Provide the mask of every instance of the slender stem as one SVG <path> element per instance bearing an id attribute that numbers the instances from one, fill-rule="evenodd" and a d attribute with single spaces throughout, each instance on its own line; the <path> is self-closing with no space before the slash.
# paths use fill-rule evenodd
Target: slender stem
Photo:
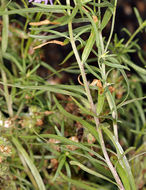
<path id="1" fill-rule="evenodd" d="M 117 115 L 115 111 L 112 111 L 114 107 L 112 104 L 111 98 L 110 97 L 108 93 L 106 93 L 106 97 L 109 105 L 112 112 L 112 116 L 114 120 L 113 122 L 113 126 L 114 134 L 118 141 L 118 129 L 117 124 L 115 120 L 117 117 Z M 100 59 L 99 58 L 98 62 L 100 63 L 101 62 L 101 71 L 103 72 L 101 72 L 104 83 L 105 81 L 105 86 L 103 87 L 106 87 L 106 71 L 104 61 L 102 63 Z M 101 31 L 99 31 L 99 37 L 101 48 L 101 52 L 99 52 L 99 56 L 100 54 L 103 55 L 104 53 L 105 51 L 106 53 L 106 48 L 108 47 L 107 45 L 104 51 L 104 46 L 103 39 Z M 115 0 L 115 5 L 113 19 L 111 31 L 109 39 L 107 44 L 108 46 L 108 42 L 109 44 L 112 36 L 114 26 L 115 18 L 116 10 L 116 6 L 117 2 Z M 99 18 L 101 13 L 100 11 L 100 7 L 98 7 L 99 16 Z M 100 19 L 98 25 L 99 27 L 100 29 Z M 98 0 L 98 3 L 100 3 L 100 0 Z"/>
<path id="2" fill-rule="evenodd" d="M 84 69 L 84 65 L 79 56 L 78 51 L 76 47 L 73 35 L 72 24 L 73 23 L 69 22 L 68 25 L 70 37 L 70 41 L 75 55 L 76 59 L 79 64 L 78 64 L 80 69 L 84 85 L 86 93 L 87 93 L 87 97 L 89 101 L 91 107 L 94 113 L 96 112 L 96 108 L 95 110 L 93 102 L 89 88 L 88 83 Z M 70 15 L 70 11 L 69 9 L 69 13 Z"/>
<path id="3" fill-rule="evenodd" d="M 1 63 L 0 69 L 2 78 L 4 85 L 3 84 L 4 88 L 4 94 L 6 101 L 7 106 L 9 115 L 11 118 L 13 116 L 13 112 L 12 103 L 12 98 L 10 94 L 9 93 L 8 87 L 7 84 L 7 77 L 5 72 L 3 68 L 4 67 L 3 62 L 2 55 L 2 51 L 0 48 L 0 65 Z"/>
<path id="4" fill-rule="evenodd" d="M 118 128 L 117 121 L 114 120 L 113 123 L 114 134 L 118 142 Z M 113 111 L 112 116 L 114 118 L 115 111 L 114 113 Z"/>
<path id="5" fill-rule="evenodd" d="M 100 7 L 99 5 L 98 10 L 99 21 L 100 23 L 101 17 L 101 12 Z M 98 0 L 98 4 L 100 4 L 101 0 Z"/>
<path id="6" fill-rule="evenodd" d="M 7 83 L 7 77 L 5 72 L 4 69 L 3 59 L 2 54 L 6 51 L 7 47 L 4 45 L 8 43 L 8 32 L 5 26 L 3 26 L 2 35 L 2 43 L 0 47 L 0 67 L 1 75 L 4 85 L 3 84 L 4 90 L 4 95 L 5 97 L 8 110 L 9 116 L 12 117 L 13 115 L 12 102 L 12 98 L 10 94 L 9 96 L 9 93 Z M 7 25 L 9 21 L 8 16 L 5 16 L 4 14 L 3 18 L 3 22 L 5 23 L 2 23 Z M 7 3 L 3 0 L 1 0 L 1 6 L 3 10 L 3 7 L 6 11 L 7 10 L 6 8 L 6 4 L 4 3 Z"/>
<path id="7" fill-rule="evenodd" d="M 96 114 L 96 108 L 93 102 L 93 101 L 88 84 L 84 68 L 84 65 L 80 58 L 74 39 L 73 34 L 72 24 L 71 20 L 68 24 L 69 33 L 70 37 L 70 40 L 74 54 L 76 58 L 78 65 L 80 69 L 84 85 L 88 100 L 90 104 L 92 112 Z M 102 133 L 101 129 L 99 127 L 99 120 L 97 116 L 95 117 L 94 115 L 94 118 L 98 134 L 99 134 L 99 138 L 102 150 L 107 163 L 120 189 L 120 190 L 124 190 L 124 188 L 120 179 L 116 171 L 116 170 L 112 164 L 109 157 L 107 152 L 106 149 Z M 70 5 L 70 0 L 65 0 L 67 1 L 67 5 Z M 68 8 L 68 13 L 70 16 L 70 11 Z"/>
<path id="8" fill-rule="evenodd" d="M 3 79 L 4 87 L 4 95 L 6 100 L 9 116 L 12 117 L 13 116 L 12 101 L 11 96 L 8 91 L 7 80 L 6 74 L 3 69 L 1 69 L 2 81 Z"/>
<path id="9" fill-rule="evenodd" d="M 112 101 L 110 95 L 108 91 L 106 94 L 106 96 L 107 100 L 111 111 L 112 111 L 112 116 L 114 120 L 113 122 L 113 126 L 114 134 L 118 142 L 118 128 L 116 120 L 117 120 L 117 113 L 115 109 Z"/>
<path id="10" fill-rule="evenodd" d="M 113 34 L 115 22 L 116 8 L 117 4 L 117 0 L 115 0 L 113 12 L 113 16 L 111 29 L 109 37 L 105 48 L 105 52 L 106 52 L 111 41 L 112 36 Z"/>
<path id="11" fill-rule="evenodd" d="M 99 34 L 99 36 L 101 47 L 101 55 L 105 53 L 106 52 L 112 37 L 113 32 L 114 28 L 115 20 L 116 10 L 117 0 L 115 0 L 113 15 L 112 25 L 109 38 L 106 46 L 104 50 L 104 45 L 101 31 Z M 112 111 L 114 107 L 112 104 L 111 98 L 110 97 L 108 93 L 106 93 L 106 97 L 110 108 L 112 112 L 112 116 L 114 120 L 113 122 L 113 126 L 114 134 L 118 141 L 118 129 L 117 124 L 115 120 L 117 116 L 117 113 L 114 111 Z M 106 73 L 105 66 L 104 62 L 100 64 L 103 66 L 101 67 L 102 71 L 102 77 L 105 82 L 105 86 L 106 88 L 106 83 L 105 79 Z M 99 15 L 99 17 L 101 13 L 100 12 L 100 7 L 98 9 Z M 100 19 L 99 21 L 99 29 L 100 27 Z M 98 0 L 98 3 L 100 3 L 100 0 Z M 98 61 L 100 62 L 100 58 Z"/>

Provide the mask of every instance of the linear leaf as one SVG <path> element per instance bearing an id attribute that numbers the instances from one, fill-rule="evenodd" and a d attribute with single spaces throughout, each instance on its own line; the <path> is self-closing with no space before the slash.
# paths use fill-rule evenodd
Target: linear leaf
<path id="1" fill-rule="evenodd" d="M 33 163 L 32 161 L 25 150 L 20 143 L 14 136 L 12 139 L 12 141 L 16 147 L 18 151 L 22 156 L 30 169 L 39 188 L 39 190 L 46 190 L 45 186 L 41 177 L 36 167 Z"/>
<path id="2" fill-rule="evenodd" d="M 21 64 L 16 58 L 16 56 L 15 58 L 12 54 L 8 53 L 4 53 L 3 56 L 4 58 L 14 63 L 16 63 L 14 64 L 18 67 L 19 71 L 23 72 L 23 68 Z"/>
<path id="3" fill-rule="evenodd" d="M 132 103 L 136 101 L 140 101 L 141 100 L 146 99 L 146 96 L 138 98 L 134 98 L 130 100 L 128 100 L 117 106 L 117 108 L 119 108 L 128 104 Z"/>
<path id="4" fill-rule="evenodd" d="M 59 173 L 64 165 L 66 160 L 66 156 L 64 154 L 60 160 L 59 159 L 59 164 L 57 168 L 57 170 L 54 177 L 53 177 L 52 181 L 54 182 L 58 176 L 59 174 Z"/>
<path id="5" fill-rule="evenodd" d="M 108 9 L 106 10 L 101 23 L 101 30 L 103 30 L 109 21 L 112 15 L 113 8 L 112 11 L 110 8 L 106 8 Z"/>
<path id="6" fill-rule="evenodd" d="M 72 119 L 80 122 L 83 126 L 89 130 L 91 134 L 95 137 L 98 142 L 99 142 L 99 137 L 97 132 L 94 126 L 93 126 L 89 123 L 84 120 L 83 120 L 79 117 L 73 115 L 67 112 L 66 113 L 66 109 L 65 111 L 62 106 L 59 104 L 58 100 L 54 97 L 55 102 L 59 110 L 66 116 Z"/>
<path id="7" fill-rule="evenodd" d="M 117 185 L 117 184 L 108 178 L 101 174 L 96 171 L 90 169 L 84 165 L 79 162 L 75 161 L 70 161 L 71 166 L 72 165 L 75 165 L 79 167 L 86 172 L 97 177 L 101 178 L 110 182 L 116 185 Z"/>
<path id="8" fill-rule="evenodd" d="M 133 62 L 129 60 L 124 56 L 122 56 L 122 58 L 123 62 L 130 66 L 131 67 L 139 73 L 144 74 L 146 77 L 146 69 L 143 68 L 133 63 Z"/>
<path id="9" fill-rule="evenodd" d="M 82 54 L 82 62 L 85 63 L 88 58 L 89 55 L 92 50 L 93 46 L 95 42 L 95 38 L 96 40 L 94 30 L 92 29 L 89 37 L 85 47 Z"/>
<path id="10" fill-rule="evenodd" d="M 99 190 L 96 188 L 92 187 L 88 185 L 87 185 L 80 180 L 76 180 L 69 178 L 63 174 L 61 172 L 61 176 L 64 180 L 73 184 L 80 188 L 83 188 L 85 190 Z M 104 190 L 104 189 L 103 188 L 103 190 Z"/>
<path id="11" fill-rule="evenodd" d="M 90 152 L 96 156 L 100 159 L 105 162 L 105 159 L 100 155 L 91 149 L 85 146 L 81 143 L 73 141 L 64 137 L 59 136 L 51 134 L 42 134 L 38 136 L 42 137 L 40 138 L 51 138 L 59 140 L 59 141 L 68 145 L 73 145 L 82 149 L 88 152 Z M 36 139 L 37 137 L 36 135 L 30 136 L 29 135 L 25 136 L 22 135 L 18 137 L 22 138 L 27 139 Z M 101 162 L 100 163 L 101 165 Z"/>
<path id="12" fill-rule="evenodd" d="M 130 70 L 128 67 L 118 64 L 107 61 L 105 61 L 104 64 L 113 68 L 122 69 Z"/>

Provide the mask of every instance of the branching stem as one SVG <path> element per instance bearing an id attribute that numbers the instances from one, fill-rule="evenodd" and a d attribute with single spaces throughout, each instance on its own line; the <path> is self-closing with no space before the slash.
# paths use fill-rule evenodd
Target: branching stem
<path id="1" fill-rule="evenodd" d="M 69 21 L 68 26 L 69 33 L 71 45 L 79 67 L 82 77 L 85 89 L 89 103 L 90 103 L 91 111 L 96 114 L 96 108 L 93 102 L 93 100 L 90 91 L 86 76 L 84 68 L 84 64 L 81 60 L 77 49 L 73 35 L 73 32 L 72 23 L 73 22 Z M 94 116 L 94 118 L 98 134 L 99 134 L 99 138 L 102 150 L 103 153 L 106 160 L 106 162 L 110 169 L 116 181 L 118 186 L 119 186 L 120 190 L 124 190 L 123 184 L 122 183 L 116 171 L 116 170 L 111 162 L 107 152 L 106 149 L 102 133 L 101 129 L 99 128 L 99 124 L 100 124 L 99 120 L 97 116 Z M 67 1 L 67 5 L 70 5 L 70 0 L 65 0 Z M 68 13 L 70 16 L 70 11 L 68 8 Z"/>

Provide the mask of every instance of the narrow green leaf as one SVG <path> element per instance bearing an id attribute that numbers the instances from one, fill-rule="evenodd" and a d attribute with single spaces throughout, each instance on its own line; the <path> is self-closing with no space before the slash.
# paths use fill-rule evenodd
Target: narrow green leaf
<path id="1" fill-rule="evenodd" d="M 50 40 L 60 38 L 60 36 L 58 35 L 54 35 L 56 34 L 52 35 L 47 35 L 49 36 L 41 35 L 34 35 L 30 34 L 29 37 L 37 39 L 48 40 Z M 63 37 L 65 36 L 63 35 L 62 35 Z"/>
<path id="2" fill-rule="evenodd" d="M 60 173 L 61 177 L 66 181 L 72 183 L 73 185 L 77 185 L 76 186 L 85 190 L 99 190 L 97 188 L 91 187 L 88 185 L 87 185 L 81 181 L 79 180 L 74 180 L 70 178 L 69 178 L 62 173 Z"/>
<path id="3" fill-rule="evenodd" d="M 100 168 L 101 170 L 101 167 L 104 171 L 104 173 L 107 169 L 105 169 L 107 166 L 104 162 L 92 157 L 93 156 L 89 156 L 91 155 L 86 151 L 86 153 L 84 150 L 83 154 L 81 153 L 77 150 L 73 151 L 63 147 L 61 148 L 69 152 L 71 152 L 72 155 L 77 155 L 77 156 L 86 158 L 91 162 L 95 164 L 97 167 L 97 164 Z M 110 176 L 112 179 L 112 175 L 108 169 L 108 171 L 106 174 Z"/>
<path id="4" fill-rule="evenodd" d="M 69 179 L 70 177 L 71 179 L 71 170 L 69 165 L 66 161 L 65 163 L 66 172 Z M 68 182 L 68 190 L 71 190 L 71 184 L 72 183 Z"/>
<path id="5" fill-rule="evenodd" d="M 61 74 L 56 71 L 53 67 L 46 63 L 42 61 L 41 60 L 40 65 L 41 65 L 55 74 L 59 77 L 61 77 Z"/>
<path id="6" fill-rule="evenodd" d="M 108 23 L 112 16 L 113 7 L 111 10 L 111 8 L 107 8 L 103 17 L 101 24 L 101 30 L 103 30 Z"/>
<path id="7" fill-rule="evenodd" d="M 131 67 L 139 73 L 146 75 L 146 69 L 143 68 L 135 64 L 131 61 L 129 60 L 124 56 L 122 56 L 122 58 L 123 62 L 130 66 Z"/>
<path id="8" fill-rule="evenodd" d="M 142 121 L 143 125 L 145 125 L 146 121 L 146 119 L 144 111 L 142 106 L 139 101 L 137 101 L 135 100 L 134 103 L 136 106 Z M 130 91 L 130 95 L 133 99 L 136 99 L 135 95 L 131 92 Z"/>
<path id="9" fill-rule="evenodd" d="M 76 161 L 70 161 L 71 166 L 72 165 L 76 165 L 77 166 L 86 172 L 90 174 L 100 178 L 108 181 L 116 185 L 118 185 L 116 183 L 108 178 L 101 174 L 96 171 L 92 170 L 88 168 L 84 165 Z"/>
<path id="10" fill-rule="evenodd" d="M 99 142 L 99 137 L 97 132 L 95 128 L 96 127 L 94 127 L 90 124 L 84 120 L 83 120 L 79 117 L 73 115 L 67 112 L 66 113 L 66 109 L 65 111 L 62 106 L 61 106 L 58 101 L 54 96 L 54 100 L 58 108 L 61 112 L 62 113 L 67 117 L 71 118 L 72 119 L 80 122 L 84 127 L 88 129 L 91 134 L 95 137 L 98 142 Z"/>
<path id="11" fill-rule="evenodd" d="M 121 146 L 114 135 L 112 133 L 107 127 L 102 124 L 101 123 L 101 127 L 103 130 L 107 135 L 114 145 L 117 151 L 117 155 L 119 160 L 120 165 L 122 166 L 124 170 L 126 175 L 127 175 L 127 179 L 129 182 L 132 190 L 136 190 L 136 188 L 134 178 L 132 173 L 131 170 L 130 166 L 126 157 L 124 154 L 124 152 Z M 122 156 L 123 155 L 125 156 Z"/>
<path id="12" fill-rule="evenodd" d="M 117 119 L 117 109 L 116 104 L 112 95 L 110 91 L 108 90 L 106 93 L 106 97 L 108 101 L 110 109 L 112 112 L 115 112 L 115 118 L 113 119 Z"/>
<path id="13" fill-rule="evenodd" d="M 3 56 L 4 58 L 12 62 L 16 65 L 19 70 L 19 71 L 23 72 L 23 68 L 21 64 L 16 58 L 16 56 L 15 58 L 12 54 L 8 53 L 4 53 Z"/>
<path id="14" fill-rule="evenodd" d="M 114 163 L 117 171 L 121 179 L 124 186 L 125 190 L 131 190 L 130 184 L 125 171 L 121 165 L 120 166 L 119 161 L 117 164 L 116 160 Z"/>
<path id="15" fill-rule="evenodd" d="M 104 64 L 111 67 L 119 69 L 123 69 L 130 70 L 129 68 L 123 65 L 118 64 L 109 62 L 110 61 L 105 61 Z"/>
<path id="16" fill-rule="evenodd" d="M 76 99 L 72 97 L 72 99 L 81 110 L 82 111 L 87 114 L 89 115 L 96 116 L 95 114 L 91 112 L 91 111 L 80 104 Z"/>
<path id="17" fill-rule="evenodd" d="M 72 51 L 71 51 L 60 64 L 61 65 L 65 63 L 72 55 L 73 57 L 74 52 Z M 79 50 L 83 47 L 82 46 L 81 44 L 77 46 L 77 50 Z"/>
<path id="18" fill-rule="evenodd" d="M 89 55 L 92 50 L 93 46 L 95 42 L 95 38 L 96 40 L 94 30 L 92 29 L 89 37 L 85 47 L 82 54 L 82 63 L 85 63 L 88 58 Z"/>
<path id="19" fill-rule="evenodd" d="M 59 161 L 59 164 L 57 168 L 57 170 L 54 177 L 53 177 L 52 181 L 54 182 L 59 175 L 59 173 L 63 167 L 65 163 L 66 159 L 66 156 L 65 155 L 61 156 L 61 157 Z"/>
<path id="20" fill-rule="evenodd" d="M 124 104 L 127 99 L 129 95 L 130 90 L 129 81 L 127 76 L 124 70 L 122 69 L 120 69 L 120 71 L 122 74 L 126 82 L 127 86 L 127 93 L 124 99 L 117 107 L 118 110 L 118 106 L 123 105 L 123 102 Z"/>
<path id="21" fill-rule="evenodd" d="M 97 3 L 91 2 L 90 4 L 95 6 L 98 7 L 113 7 L 113 6 L 110 2 L 104 1 L 106 2 Z"/>
<path id="22" fill-rule="evenodd" d="M 26 86 L 15 84 L 6 84 L 9 86 L 15 87 L 17 88 L 31 90 L 29 91 L 36 90 L 42 90 L 51 92 L 63 94 L 76 97 L 81 98 L 83 98 L 81 95 L 74 92 L 72 92 L 58 88 L 61 86 L 59 85 L 47 85 L 37 86 L 33 86 L 29 85 L 31 86 Z M 5 84 L 2 82 L 0 82 L 0 84 Z"/>
<path id="23" fill-rule="evenodd" d="M 28 77 L 32 75 L 32 74 L 36 72 L 36 71 L 40 66 L 40 64 L 37 64 L 33 69 L 29 70 L 28 71 L 26 75 Z"/>
<path id="24" fill-rule="evenodd" d="M 33 163 L 32 161 L 25 150 L 20 143 L 14 136 L 12 139 L 12 141 L 16 147 L 18 151 L 24 159 L 31 171 L 33 175 L 34 179 L 35 179 L 38 186 L 39 190 L 46 190 L 45 186 L 41 177 L 36 167 Z"/>
<path id="25" fill-rule="evenodd" d="M 134 12 L 138 21 L 140 27 L 142 25 L 143 21 L 141 17 L 137 8 L 135 6 L 134 8 Z"/>
<path id="26" fill-rule="evenodd" d="M 37 13 L 39 12 L 48 13 L 48 9 L 40 8 L 23 8 L 21 9 L 16 9 L 8 11 L 2 11 L 0 12 L 0 16 L 5 15 L 20 14 L 18 15 L 25 16 L 24 12 L 25 13 Z M 58 13 L 64 13 L 64 10 L 59 8 L 60 7 L 56 7 L 56 8 L 51 6 L 49 12 Z"/>
<path id="27" fill-rule="evenodd" d="M 92 73 L 96 78 L 99 79 L 100 81 L 102 81 L 102 78 L 97 74 L 97 70 L 100 73 L 100 70 L 97 69 L 97 67 L 96 68 L 94 66 L 89 66 L 87 63 L 85 63 L 85 67 L 89 70 L 90 73 Z M 96 69 L 96 70 L 95 70 Z"/>
<path id="28" fill-rule="evenodd" d="M 138 98 L 134 98 L 130 100 L 128 100 L 117 106 L 117 108 L 119 108 L 128 104 L 132 103 L 136 101 L 140 101 L 141 100 L 146 99 L 146 96 Z"/>
<path id="29" fill-rule="evenodd" d="M 41 138 L 51 138 L 59 140 L 59 141 L 68 145 L 73 145 L 80 148 L 81 149 L 82 149 L 93 154 L 97 157 L 103 161 L 104 163 L 105 161 L 105 160 L 102 156 L 91 149 L 85 146 L 81 143 L 78 142 L 78 143 L 68 139 L 64 137 L 59 136 L 50 134 L 42 134 L 40 135 L 39 136 Z M 30 135 L 25 136 L 23 135 L 18 136 L 21 138 L 28 139 L 36 139 L 38 136 L 34 135 L 28 136 Z M 101 161 L 98 162 L 101 164 Z M 104 165 L 106 163 L 102 164 Z"/>
<path id="30" fill-rule="evenodd" d="M 102 112 L 105 100 L 105 93 L 102 93 L 100 89 L 98 89 L 98 96 L 97 109 L 96 108 L 97 112 L 97 115 L 100 115 L 101 111 Z"/>
<path id="31" fill-rule="evenodd" d="M 120 64 L 120 63 L 117 58 L 118 57 L 113 57 L 117 55 L 112 54 L 114 55 L 110 54 L 112 55 L 107 55 L 107 59 L 106 60 L 112 63 Z"/>
<path id="32" fill-rule="evenodd" d="M 47 4 L 49 5 L 38 3 L 32 3 L 36 6 L 44 9 L 50 9 L 48 10 L 53 9 L 64 9 L 62 10 L 69 9 L 74 9 L 70 6 L 60 5 L 51 5 Z"/>

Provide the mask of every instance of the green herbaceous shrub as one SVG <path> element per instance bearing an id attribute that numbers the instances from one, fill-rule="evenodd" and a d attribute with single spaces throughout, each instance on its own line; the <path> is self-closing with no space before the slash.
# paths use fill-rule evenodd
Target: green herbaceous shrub
<path id="1" fill-rule="evenodd" d="M 118 38 L 114 33 L 114 29 L 116 14 L 117 0 L 113 0 L 109 1 L 105 0 L 73 0 L 75 1 L 66 0 L 63 5 L 59 0 L 52 2 L 38 0 L 31 2 L 32 7 L 27 0 L 22 0 L 18 2 L 2 0 L 0 9 L 1 23 L 0 70 L 1 76 L 0 85 L 0 101 L 1 105 L 0 116 L 0 128 L 1 132 L 0 143 L 0 189 L 53 190 L 111 190 L 115 189 L 126 190 L 135 190 L 144 188 L 145 175 L 144 170 L 146 146 L 145 143 L 145 130 L 146 124 L 144 102 L 145 97 L 142 86 L 146 81 L 146 75 L 144 54 L 139 45 L 136 36 L 139 32 L 145 32 L 146 22 L 142 20 L 137 9 L 134 9 L 139 25 L 135 32 L 132 35 L 126 28 L 124 31 L 127 35 L 128 40 Z M 70 44 L 72 49 L 60 64 L 62 68 L 56 70 L 42 59 L 43 53 L 42 47 L 51 43 L 61 46 L 66 46 Z M 71 77 L 63 84 L 56 83 L 52 85 L 51 81 L 62 77 L 62 72 L 69 73 Z M 38 71 L 40 67 L 44 67 L 46 71 L 50 73 L 46 78 L 39 76 Z M 141 62 L 140 66 L 129 57 L 136 52 Z M 110 22 L 111 28 L 108 37 L 103 35 L 103 31 Z M 71 63 L 70 59 L 74 55 L 75 61 Z M 73 75 L 78 82 L 71 79 Z M 58 29 L 62 27 L 64 30 L 63 32 Z M 67 62 L 67 67 L 62 66 Z M 89 81 L 88 76 L 91 76 Z"/>

